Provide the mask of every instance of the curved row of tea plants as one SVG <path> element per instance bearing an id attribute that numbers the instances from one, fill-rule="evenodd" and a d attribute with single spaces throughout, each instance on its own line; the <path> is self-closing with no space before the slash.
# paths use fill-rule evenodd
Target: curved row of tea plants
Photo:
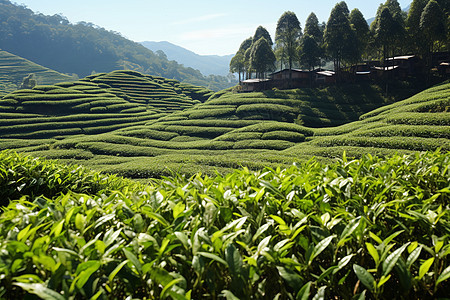
<path id="1" fill-rule="evenodd" d="M 189 178 L 179 175 L 152 182 L 148 186 L 94 173 L 76 166 L 69 167 L 8 152 L 0 152 L 0 185 L 10 202 L 0 215 L 0 298 L 19 299 L 32 294 L 44 299 L 63 299 L 78 298 L 101 299 L 119 298 L 174 299 L 309 299 L 313 298 L 328 299 L 426 299 L 447 297 L 450 286 L 450 206 L 450 153 L 431 152 L 412 155 L 394 155 L 384 159 L 367 155 L 358 160 L 348 160 L 345 156 L 337 163 L 324 165 L 313 160 L 285 169 L 268 169 L 253 171 L 244 168 L 225 175 L 210 177 L 198 174 Z M 47 192 L 49 187 L 55 188 L 61 187 L 61 194 Z M 91 182 L 96 188 L 78 188 Z"/>
<path id="2" fill-rule="evenodd" d="M 73 78 L 42 66 L 3 50 L 0 50 L 0 97 L 5 95 L 18 89 L 22 83 L 24 78 L 33 73 L 34 77 L 38 84 L 47 85 L 65 81 L 71 81 Z"/>
<path id="3" fill-rule="evenodd" d="M 49 138 L 87 134 L 88 135 L 112 131 L 116 129 L 134 125 L 142 125 L 151 120 L 156 119 L 166 114 L 193 106 L 208 96 L 211 92 L 205 89 L 181 84 L 176 81 L 145 75 L 130 71 L 117 71 L 106 74 L 99 74 L 91 76 L 79 81 L 61 83 L 49 86 L 38 86 L 34 88 L 15 91 L 0 99 L 0 136 L 4 138 Z M 193 100 L 191 96 L 197 97 L 201 100 Z"/>

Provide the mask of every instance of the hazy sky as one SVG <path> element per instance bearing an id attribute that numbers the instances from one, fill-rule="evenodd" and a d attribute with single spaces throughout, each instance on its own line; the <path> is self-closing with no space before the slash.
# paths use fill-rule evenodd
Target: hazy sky
<path id="1" fill-rule="evenodd" d="M 223 55 L 235 53 L 242 41 L 253 35 L 259 25 L 264 26 L 274 38 L 276 24 L 280 16 L 286 11 L 293 11 L 297 16 L 303 29 L 306 19 L 312 11 L 316 14 L 320 22 L 327 21 L 331 10 L 338 1 L 334 0 L 225 0 L 218 1 L 212 0 L 194 0 L 188 1 L 168 0 L 21 0 L 11 0 L 19 4 L 23 4 L 34 11 L 48 15 L 61 14 L 67 17 L 70 22 L 75 23 L 81 21 L 91 22 L 106 29 L 119 32 L 124 36 L 136 42 L 147 41 L 168 41 L 200 54 L 212 54 Z M 346 2 L 350 10 L 357 8 L 361 11 L 366 19 L 374 17 L 381 0 L 347 0 Z M 403 9 L 413 0 L 398 0 Z"/>

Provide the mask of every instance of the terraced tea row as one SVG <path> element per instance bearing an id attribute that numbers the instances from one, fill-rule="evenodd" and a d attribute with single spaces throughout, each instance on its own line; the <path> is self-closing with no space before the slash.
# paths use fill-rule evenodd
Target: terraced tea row
<path id="1" fill-rule="evenodd" d="M 66 81 L 70 81 L 74 80 L 71 76 L 65 75 L 32 62 L 10 53 L 6 51 L 0 50 L 0 97 L 18 89 L 22 83 L 23 79 L 29 75 L 34 73 L 34 77 L 38 84 L 45 85 Z"/>
<path id="2" fill-rule="evenodd" d="M 212 175 L 217 170 L 223 172 L 243 165 L 253 168 L 269 166 L 288 165 L 295 161 L 307 160 L 314 155 L 320 160 L 326 160 L 341 155 L 344 150 L 351 156 L 360 156 L 368 152 L 384 155 L 394 152 L 408 153 L 415 151 L 442 149 L 449 151 L 449 84 L 438 86 L 407 100 L 384 106 L 387 100 L 376 92 L 376 87 L 364 85 L 359 88 L 362 94 L 355 94 L 355 86 L 331 87 L 323 90 L 311 89 L 238 94 L 227 91 L 216 93 L 203 103 L 198 101 L 184 102 L 189 108 L 172 103 L 179 110 L 174 110 L 167 104 L 175 94 L 181 99 L 188 98 L 185 85 L 172 81 L 125 71 L 106 74 L 96 74 L 76 83 L 64 84 L 57 87 L 76 91 L 66 94 L 67 101 L 77 101 L 71 96 L 96 97 L 105 97 L 108 92 L 111 101 L 125 101 L 110 103 L 104 111 L 53 117 L 53 122 L 42 122 L 44 118 L 34 115 L 24 119 L 24 112 L 20 119 L 6 118 L 1 122 L 3 136 L 8 138 L 6 146 L 35 155 L 59 158 L 66 162 L 80 161 L 95 168 L 131 177 L 163 176 L 175 171 L 191 174 L 201 171 Z M 155 103 L 144 104 L 137 95 L 150 95 L 153 88 L 159 92 L 164 89 L 172 91 L 167 97 L 155 101 L 166 101 L 166 107 L 152 108 Z M 37 88 L 35 97 L 52 97 L 53 87 Z M 108 113 L 108 107 L 124 108 L 117 113 Z M 21 146 L 20 138 L 35 139 L 30 146 L 30 141 Z M 146 109 L 141 112 L 131 113 L 126 111 L 136 109 Z M 36 138 L 46 138 L 46 143 L 39 144 Z M 105 100 L 88 102 L 106 105 Z M 332 124 L 345 124 L 337 127 L 324 127 Z M 16 100 L 9 95 L 4 101 Z M 368 107 L 378 108 L 369 112 Z M 23 94 L 20 98 L 29 100 Z"/>
<path id="3" fill-rule="evenodd" d="M 139 73 L 127 71 L 117 71 L 109 74 L 102 74 L 91 76 L 80 81 L 62 83 L 49 86 L 37 86 L 32 89 L 18 90 L 0 99 L 0 135 L 4 138 L 43 138 L 56 137 L 65 135 L 92 134 L 107 132 L 127 126 L 144 124 L 149 121 L 156 119 L 168 113 L 190 107 L 201 102 L 183 94 L 184 89 L 191 95 L 198 95 L 201 100 L 210 92 L 204 89 L 195 88 L 191 90 L 189 85 L 183 85 L 182 89 L 179 82 L 143 75 Z"/>

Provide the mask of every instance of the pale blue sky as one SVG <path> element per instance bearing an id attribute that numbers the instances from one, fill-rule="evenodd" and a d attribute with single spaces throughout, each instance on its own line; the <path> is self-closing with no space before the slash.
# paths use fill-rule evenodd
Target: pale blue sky
<path id="1" fill-rule="evenodd" d="M 225 1 L 203 0 L 182 1 L 176 0 L 48 0 L 12 0 L 20 4 L 23 4 L 34 11 L 49 15 L 61 13 L 73 23 L 81 21 L 91 22 L 106 29 L 119 32 L 124 36 L 136 42 L 147 41 L 168 41 L 200 54 L 212 54 L 223 55 L 235 53 L 238 49 L 241 42 L 252 35 L 259 25 L 266 27 L 274 39 L 277 20 L 286 10 L 295 12 L 303 29 L 306 18 L 313 11 L 318 17 L 320 22 L 327 21 L 331 10 L 339 0 L 231 0 Z M 366 19 L 373 17 L 380 3 L 385 1 L 375 0 L 347 0 L 346 2 L 350 10 L 357 8 L 361 11 Z M 406 7 L 412 0 L 398 0 L 402 7 Z"/>

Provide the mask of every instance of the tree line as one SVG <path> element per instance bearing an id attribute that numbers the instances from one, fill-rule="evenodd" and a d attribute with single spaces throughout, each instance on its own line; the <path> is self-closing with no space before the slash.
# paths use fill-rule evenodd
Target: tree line
<path id="1" fill-rule="evenodd" d="M 356 8 L 350 12 L 345 1 L 337 3 L 331 12 L 328 21 L 320 23 L 316 15 L 312 12 L 308 17 L 303 31 L 295 13 L 291 11 L 285 12 L 278 20 L 276 29 L 274 43 L 269 33 L 264 27 L 259 26 L 253 36 L 243 41 L 230 63 L 230 71 L 239 74 L 239 80 L 251 78 L 253 73 L 258 78 L 264 78 L 266 73 L 279 69 L 298 67 L 303 67 L 311 70 L 320 65 L 324 61 L 332 61 L 336 72 L 340 71 L 343 66 L 357 63 L 363 60 L 384 60 L 397 54 L 413 53 L 422 56 L 430 66 L 432 53 L 438 51 L 449 51 L 450 31 L 450 0 L 413 0 L 408 13 L 402 10 L 397 0 L 388 0 L 379 6 L 374 21 L 369 25 L 360 10 Z"/>

